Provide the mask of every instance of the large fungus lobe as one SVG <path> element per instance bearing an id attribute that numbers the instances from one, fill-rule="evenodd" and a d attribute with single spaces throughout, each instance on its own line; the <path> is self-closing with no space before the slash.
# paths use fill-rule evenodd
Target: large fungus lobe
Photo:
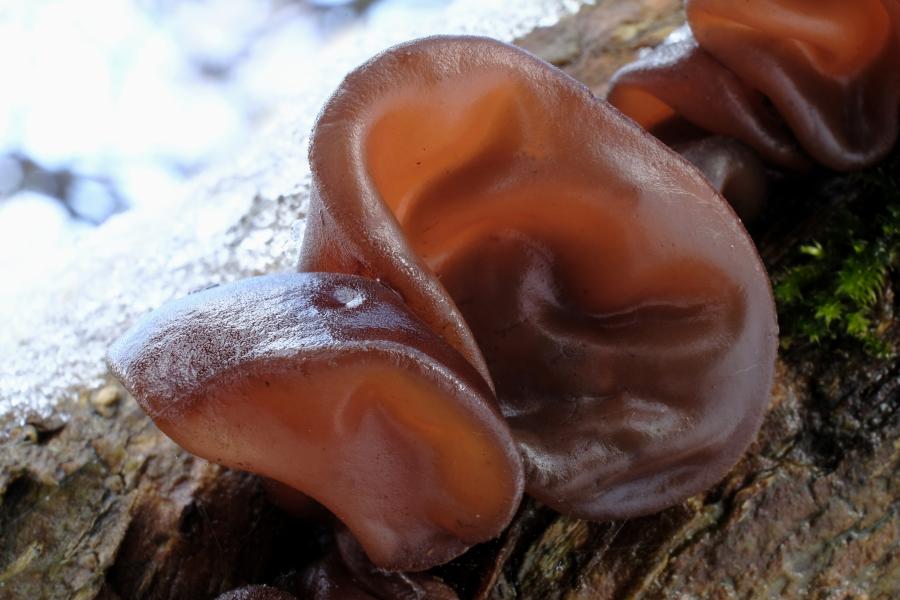
<path id="1" fill-rule="evenodd" d="M 227 466 L 253 471 L 305 493 L 331 510 L 354 534 L 375 564 L 392 569 L 419 570 L 448 561 L 471 545 L 496 536 L 509 521 L 521 498 L 522 464 L 507 427 L 494 406 L 491 389 L 471 365 L 409 311 L 395 292 L 372 280 L 338 274 L 281 274 L 254 278 L 202 291 L 168 304 L 141 321 L 109 350 L 110 366 L 160 428 L 186 450 Z"/>
<path id="2" fill-rule="evenodd" d="M 409 309 L 458 351 L 493 387 L 526 461 L 528 492 L 559 510 L 592 519 L 629 517 L 659 510 L 713 484 L 731 467 L 755 435 L 768 401 L 777 336 L 770 286 L 754 247 L 734 213 L 693 168 L 560 71 L 519 49 L 485 38 L 437 37 L 402 45 L 380 55 L 349 75 L 324 109 L 314 130 L 310 153 L 314 187 L 300 269 L 356 274 L 382 281 L 398 291 Z"/>

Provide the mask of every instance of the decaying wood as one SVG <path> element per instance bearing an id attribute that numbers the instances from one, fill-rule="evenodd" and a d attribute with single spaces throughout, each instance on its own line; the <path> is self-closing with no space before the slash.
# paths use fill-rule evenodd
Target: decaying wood
<path id="1" fill-rule="evenodd" d="M 900 593 L 900 359 L 878 361 L 839 347 L 798 352 L 781 357 L 770 410 L 757 442 L 724 481 L 712 490 L 660 514 L 627 522 L 589 523 L 560 516 L 528 500 L 502 538 L 476 549 L 436 572 L 458 588 L 464 598 L 753 598 L 757 597 L 896 598 Z M 290 518 L 268 504 L 255 477 L 219 468 L 187 455 L 166 439 L 115 383 L 100 390 L 88 390 L 68 421 L 33 423 L 3 442 L 0 451 L 0 598 L 209 598 L 244 583 L 283 583 L 319 552 L 328 531 Z M 657 43 L 683 21 L 679 0 L 605 0 L 550 28 L 532 32 L 520 44 L 560 66 L 601 94 L 611 73 L 643 47 Z M 771 267 L 795 224 L 788 222 L 757 235 Z M 829 218 L 825 208 L 812 221 Z"/>

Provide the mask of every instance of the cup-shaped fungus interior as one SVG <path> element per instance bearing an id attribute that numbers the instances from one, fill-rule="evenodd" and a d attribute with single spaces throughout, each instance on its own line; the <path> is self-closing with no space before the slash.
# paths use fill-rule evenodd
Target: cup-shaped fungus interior
<path id="1" fill-rule="evenodd" d="M 195 294 L 152 315 L 113 348 L 110 361 L 160 428 L 186 450 L 226 466 L 253 471 L 302 491 L 328 508 L 352 531 L 375 564 L 390 569 L 419 570 L 448 561 L 470 546 L 500 533 L 521 499 L 521 465 L 509 432 L 492 405 L 490 389 L 465 360 L 408 313 L 398 296 L 375 282 L 356 277 L 325 274 L 295 274 L 257 278 Z"/>
<path id="2" fill-rule="evenodd" d="M 366 545 L 374 563 L 407 569 L 423 568 L 419 561 L 443 563 L 484 538 L 483 522 L 504 522 L 514 482 L 499 468 L 507 459 L 471 414 L 447 401 L 457 395 L 450 381 L 437 386 L 432 373 L 419 372 L 416 363 L 367 349 L 361 352 L 336 354 L 298 368 L 294 362 L 258 368 L 256 375 L 222 384 L 210 381 L 195 409 L 172 419 L 158 415 L 157 426 L 189 451 L 211 457 L 215 462 L 264 474 L 304 491 L 329 508 Z"/>
<path id="3" fill-rule="evenodd" d="M 436 38 L 402 46 L 352 74 L 324 113 L 311 152 L 324 214 L 338 214 L 358 198 L 340 194 L 341 184 L 316 159 L 346 143 L 349 154 L 363 156 L 365 178 L 402 229 L 407 247 L 436 276 L 463 315 L 487 363 L 501 406 L 526 456 L 528 491 L 558 509 L 595 519 L 631 516 L 656 510 L 710 485 L 728 469 L 755 433 L 768 398 L 776 336 L 772 300 L 767 280 L 751 243 L 733 213 L 693 169 L 555 69 L 518 50 L 489 40 L 468 38 Z M 341 125 L 356 133 L 347 140 L 339 136 Z M 390 69 L 391 87 L 382 86 Z"/>

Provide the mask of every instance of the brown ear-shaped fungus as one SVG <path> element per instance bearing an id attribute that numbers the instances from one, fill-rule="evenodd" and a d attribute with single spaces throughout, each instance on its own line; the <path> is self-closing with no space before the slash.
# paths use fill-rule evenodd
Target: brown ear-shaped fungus
<path id="1" fill-rule="evenodd" d="M 659 510 L 713 484 L 731 467 L 755 435 L 767 404 L 776 347 L 777 328 L 769 283 L 751 241 L 732 211 L 695 169 L 560 71 L 519 49 L 485 38 L 438 37 L 402 45 L 378 56 L 348 76 L 324 109 L 314 130 L 310 153 L 314 187 L 300 270 L 354 273 L 380 279 L 400 291 L 406 304 L 481 371 L 487 370 L 527 463 L 527 492 L 559 510 L 594 519 L 628 517 Z"/>
<path id="2" fill-rule="evenodd" d="M 686 0 L 687 19 L 694 38 L 663 46 L 613 76 L 609 99 L 614 105 L 653 132 L 681 119 L 710 132 L 737 138 L 757 150 L 770 163 L 793 169 L 803 167 L 802 157 L 783 134 L 786 126 L 806 153 L 820 163 L 837 170 L 852 170 L 873 164 L 885 156 L 896 143 L 900 116 L 900 3 L 896 0 L 762 0 L 741 3 L 732 0 Z M 764 104 L 763 97 L 773 105 L 774 113 Z"/>
<path id="3" fill-rule="evenodd" d="M 190 452 L 226 466 L 253 471 L 304 492 L 328 508 L 354 533 L 374 563 L 389 569 L 420 570 L 451 560 L 473 544 L 496 536 L 510 520 L 521 498 L 522 464 L 506 424 L 492 403 L 492 391 L 468 362 L 408 311 L 397 294 L 376 282 L 353 276 L 330 274 L 281 274 L 254 278 L 196 293 L 157 309 L 113 345 L 109 353 L 110 366 L 162 431 Z"/>
<path id="4" fill-rule="evenodd" d="M 341 530 L 336 533 L 337 549 L 324 559 L 314 564 L 304 573 L 299 592 L 304 599 L 313 600 L 458 600 L 457 594 L 449 587 L 430 575 L 388 572 L 378 568 L 370 562 L 355 540 L 345 531 Z"/>
<path id="5" fill-rule="evenodd" d="M 752 2 L 736 2 L 732 0 L 686 0 L 686 12 L 691 28 L 701 47 L 738 76 L 748 87 L 758 90 L 769 98 L 807 153 L 821 163 L 838 170 L 849 170 L 872 164 L 885 156 L 896 143 L 900 113 L 900 2 L 893 0 L 758 0 Z"/>
<path id="6" fill-rule="evenodd" d="M 708 132 L 740 140 L 755 150 L 769 162 L 790 169 L 804 169 L 808 163 L 786 126 L 767 104 L 763 95 L 747 86 L 734 74 L 699 47 L 688 31 L 683 31 L 687 38 L 662 44 L 646 55 L 620 69 L 611 80 L 608 101 L 669 146 L 704 136 Z"/>

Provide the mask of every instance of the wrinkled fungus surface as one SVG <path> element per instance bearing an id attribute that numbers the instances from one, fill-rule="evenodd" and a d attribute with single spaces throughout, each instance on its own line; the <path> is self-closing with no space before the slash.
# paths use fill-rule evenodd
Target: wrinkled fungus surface
<path id="1" fill-rule="evenodd" d="M 527 492 L 561 511 L 593 519 L 629 517 L 659 510 L 711 485 L 730 468 L 754 436 L 767 403 L 776 346 L 776 325 L 769 283 L 752 244 L 732 211 L 693 168 L 560 71 L 516 48 L 485 38 L 441 37 L 405 44 L 377 57 L 350 74 L 326 106 L 313 132 L 310 155 L 314 189 L 299 270 L 349 273 L 377 279 L 397 290 L 409 308 L 492 382 L 527 464 Z"/>
<path id="2" fill-rule="evenodd" d="M 609 99 L 614 105 L 669 143 L 687 131 L 685 124 L 735 138 L 755 149 L 769 162 L 786 168 L 802 168 L 807 157 L 836 170 L 852 170 L 873 164 L 885 156 L 896 143 L 900 113 L 900 2 L 896 0 L 763 0 L 741 3 L 730 0 L 686 0 L 685 7 L 693 38 L 663 45 L 646 57 L 624 68 L 613 78 Z"/>
<path id="3" fill-rule="evenodd" d="M 496 536 L 509 521 L 520 500 L 522 483 L 521 463 L 505 423 L 493 406 L 491 391 L 475 369 L 407 310 L 397 294 L 374 281 L 337 274 L 280 274 L 248 279 L 197 293 L 164 306 L 140 322 L 109 350 L 111 368 L 165 433 L 190 452 L 228 466 L 253 471 L 301 491 L 323 504 L 350 528 L 374 562 L 385 568 L 415 570 L 446 562 L 474 543 Z"/>

